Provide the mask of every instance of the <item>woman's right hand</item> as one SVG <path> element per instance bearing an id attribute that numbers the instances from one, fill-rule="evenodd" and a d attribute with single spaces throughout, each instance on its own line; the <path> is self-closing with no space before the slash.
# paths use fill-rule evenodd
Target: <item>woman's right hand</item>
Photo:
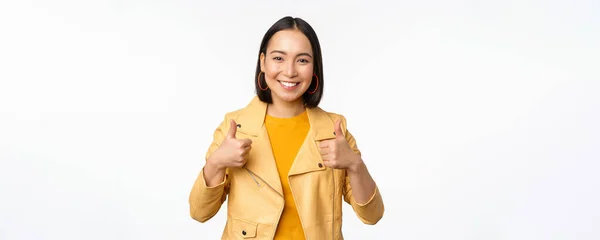
<path id="1" fill-rule="evenodd" d="M 220 146 L 213 153 L 207 160 L 207 163 L 211 165 L 218 170 L 222 170 L 229 167 L 242 167 L 246 163 L 249 151 L 251 150 L 251 146 L 252 142 L 250 139 L 236 139 L 237 125 L 234 120 L 230 120 L 230 128 L 228 132 Z"/>

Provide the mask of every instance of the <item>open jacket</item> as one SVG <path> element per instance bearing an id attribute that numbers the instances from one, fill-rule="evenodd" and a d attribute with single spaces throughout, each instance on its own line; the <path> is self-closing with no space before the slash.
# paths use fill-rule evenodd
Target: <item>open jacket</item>
<path id="1" fill-rule="evenodd" d="M 229 129 L 231 118 L 238 123 L 237 138 L 248 138 L 252 140 L 252 147 L 245 165 L 240 168 L 228 168 L 223 182 L 213 187 L 206 187 L 202 170 L 193 185 L 189 198 L 190 216 L 201 223 L 213 218 L 227 198 L 227 219 L 221 239 L 273 239 L 278 222 L 284 207 L 284 199 L 281 184 L 264 122 L 267 104 L 255 97 L 246 107 L 226 114 L 225 118 L 214 132 L 213 141 L 206 154 L 207 159 L 219 146 Z M 310 126 L 310 130 L 293 163 L 288 175 L 290 185 L 306 238 L 310 240 L 325 239 L 342 239 L 342 200 L 351 205 L 357 217 L 365 224 L 375 224 L 383 217 L 384 205 L 377 186 L 369 201 L 361 205 L 353 199 L 351 185 L 345 170 L 327 168 L 323 164 L 318 147 L 320 141 L 334 138 L 334 124 L 337 119 L 342 119 L 341 128 L 350 146 L 356 153 L 361 154 L 353 137 L 347 130 L 345 118 L 341 115 L 327 112 L 318 107 L 307 110 Z"/>

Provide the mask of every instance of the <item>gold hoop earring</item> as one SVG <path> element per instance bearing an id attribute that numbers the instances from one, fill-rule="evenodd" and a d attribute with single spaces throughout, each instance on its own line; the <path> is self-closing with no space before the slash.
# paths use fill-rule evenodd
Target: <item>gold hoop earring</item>
<path id="1" fill-rule="evenodd" d="M 257 79 L 257 81 L 259 89 L 263 91 L 265 91 L 268 89 L 268 85 L 267 87 L 263 89 L 261 85 L 260 77 L 263 73 L 262 71 L 258 74 Z M 266 84 L 266 81 L 265 82 Z"/>
<path id="2" fill-rule="evenodd" d="M 310 94 L 314 94 L 317 90 L 319 86 L 319 80 L 316 74 L 313 74 L 313 75 L 316 79 L 316 86 L 314 90 L 312 91 L 307 92 Z"/>

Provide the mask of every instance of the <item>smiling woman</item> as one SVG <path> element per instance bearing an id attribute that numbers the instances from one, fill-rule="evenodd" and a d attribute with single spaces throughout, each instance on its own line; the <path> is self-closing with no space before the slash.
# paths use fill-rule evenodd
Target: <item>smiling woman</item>
<path id="1" fill-rule="evenodd" d="M 318 106 L 323 93 L 324 80 L 320 45 L 316 34 L 310 25 L 300 18 L 284 17 L 278 21 L 266 32 L 259 49 L 255 79 L 256 97 L 244 108 L 226 113 L 224 119 L 214 132 L 213 141 L 206 154 L 206 162 L 193 185 L 189 198 L 190 216 L 200 222 L 209 221 L 218 211 L 228 198 L 227 220 L 221 239 L 343 239 L 342 228 L 342 200 L 351 205 L 359 219 L 366 224 L 375 224 L 383 217 L 384 209 L 382 197 L 363 160 L 355 139 L 347 129 L 346 120 L 343 115 L 325 111 Z"/>

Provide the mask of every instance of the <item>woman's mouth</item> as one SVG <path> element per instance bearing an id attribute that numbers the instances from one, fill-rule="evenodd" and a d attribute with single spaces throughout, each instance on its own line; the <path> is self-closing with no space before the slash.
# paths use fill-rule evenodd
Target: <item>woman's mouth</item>
<path id="1" fill-rule="evenodd" d="M 278 81 L 283 88 L 287 90 L 292 90 L 296 88 L 298 85 L 299 87 L 299 82 L 290 82 L 282 81 Z"/>

